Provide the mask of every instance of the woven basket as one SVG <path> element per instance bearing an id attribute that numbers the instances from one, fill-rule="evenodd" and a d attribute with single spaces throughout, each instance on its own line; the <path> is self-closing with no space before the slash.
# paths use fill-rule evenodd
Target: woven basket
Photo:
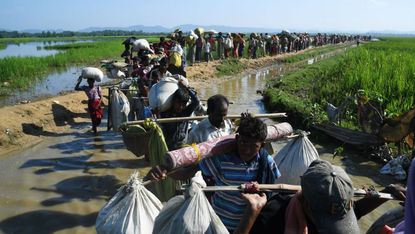
<path id="1" fill-rule="evenodd" d="M 125 128 L 120 128 L 120 131 L 122 135 L 123 139 L 123 141 L 127 149 L 133 153 L 138 157 L 145 155 L 148 155 L 149 151 L 148 147 L 149 139 L 150 136 L 153 130 L 148 131 L 144 133 L 127 132 Z"/>

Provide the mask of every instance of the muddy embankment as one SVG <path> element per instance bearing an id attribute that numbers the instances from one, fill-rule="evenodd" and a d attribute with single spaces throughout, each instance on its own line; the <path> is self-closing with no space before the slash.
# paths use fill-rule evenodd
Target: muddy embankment
<path id="1" fill-rule="evenodd" d="M 84 125 L 90 122 L 87 112 L 86 95 L 82 92 L 70 92 L 61 95 L 25 104 L 22 104 L 0 108 L 0 156 L 9 152 L 27 147 L 38 143 L 47 137 L 63 133 L 75 128 L 80 125 Z M 213 84 L 219 84 L 230 77 L 217 77 L 217 67 L 221 64 L 220 61 L 213 61 L 208 63 L 199 63 L 186 69 L 187 76 L 190 81 L 191 86 L 199 90 L 208 85 Z M 287 57 L 303 53 L 311 49 L 300 51 L 300 52 L 275 56 L 269 56 L 256 59 L 239 59 L 244 68 L 244 73 L 264 67 L 270 66 Z M 107 92 L 104 92 L 104 105 L 106 105 L 108 99 Z M 101 131 L 105 130 L 105 126 L 101 125 Z"/>

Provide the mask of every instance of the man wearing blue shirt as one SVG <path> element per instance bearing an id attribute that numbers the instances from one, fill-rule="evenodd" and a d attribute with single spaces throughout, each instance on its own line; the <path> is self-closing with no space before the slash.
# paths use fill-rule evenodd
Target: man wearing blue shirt
<path id="1" fill-rule="evenodd" d="M 248 114 L 242 116 L 236 137 L 237 145 L 237 150 L 226 154 L 204 159 L 198 164 L 183 168 L 170 175 L 172 178 L 183 180 L 191 178 L 197 170 L 201 170 L 204 177 L 213 179 L 215 185 L 219 186 L 228 185 L 238 185 L 250 182 L 255 181 L 261 184 L 268 184 L 275 183 L 275 180 L 281 175 L 277 167 L 271 156 L 262 148 L 267 135 L 267 125 L 260 120 L 254 118 Z M 240 222 L 247 204 L 239 192 L 217 192 L 212 196 L 211 203 L 213 208 L 224 224 L 231 232 L 235 230 Z M 165 178 L 167 171 L 157 166 L 150 170 L 145 179 L 159 180 Z"/>

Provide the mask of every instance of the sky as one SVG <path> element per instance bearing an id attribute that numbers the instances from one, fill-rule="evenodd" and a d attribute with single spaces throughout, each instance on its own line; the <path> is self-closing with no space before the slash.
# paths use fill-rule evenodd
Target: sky
<path id="1" fill-rule="evenodd" d="M 90 27 L 125 27 L 135 25 L 142 25 L 151 26 L 158 25 L 170 28 L 184 24 L 207 25 L 221 25 L 230 26 L 311 31 L 345 31 L 362 32 L 391 30 L 401 32 L 415 32 L 415 0 L 284 0 L 211 0 L 207 1 L 191 0 L 124 0 L 120 1 L 110 0 L 0 0 L 0 29 L 13 30 L 38 29 L 42 30 L 59 29 L 76 31 Z"/>

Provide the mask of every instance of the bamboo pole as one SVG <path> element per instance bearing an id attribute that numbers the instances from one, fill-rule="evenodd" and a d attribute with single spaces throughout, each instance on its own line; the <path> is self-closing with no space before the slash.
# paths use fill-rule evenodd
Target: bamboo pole
<path id="1" fill-rule="evenodd" d="M 143 100 L 147 100 L 150 98 L 148 97 L 132 97 L 134 98 Z M 207 99 L 199 99 L 199 101 L 206 102 L 207 102 Z M 229 104 L 234 104 L 234 102 L 233 101 L 229 101 Z M 125 89 L 121 89 L 119 90 L 123 90 Z M 133 91 L 135 91 L 134 89 Z M 128 92 L 128 89 L 127 90 Z"/>
<path id="2" fill-rule="evenodd" d="M 281 184 L 259 184 L 259 191 L 264 192 L 280 192 L 295 193 L 300 190 L 301 190 L 301 186 L 297 185 Z M 241 184 L 243 185 L 235 186 L 208 186 L 201 189 L 205 192 L 226 191 L 237 191 L 244 192 L 246 187 L 245 184 Z M 393 200 L 395 199 L 391 194 L 387 193 L 384 193 L 378 192 L 373 196 L 380 198 L 389 200 Z M 367 195 L 367 192 L 363 189 L 354 189 L 354 197 L 363 197 Z M 182 187 L 182 191 L 183 190 L 187 187 Z"/>
<path id="3" fill-rule="evenodd" d="M 155 122 L 160 123 L 169 123 L 182 121 L 201 120 L 202 120 L 209 117 L 207 116 L 192 116 L 188 117 L 184 117 L 166 118 L 156 119 Z M 269 113 L 267 114 L 256 114 L 252 116 L 255 118 L 272 118 L 287 117 L 286 113 Z M 122 125 L 128 125 L 143 124 L 145 120 L 139 120 L 137 121 L 132 121 L 123 123 Z M 225 117 L 228 119 L 236 119 L 241 118 L 241 115 L 229 115 Z"/>

